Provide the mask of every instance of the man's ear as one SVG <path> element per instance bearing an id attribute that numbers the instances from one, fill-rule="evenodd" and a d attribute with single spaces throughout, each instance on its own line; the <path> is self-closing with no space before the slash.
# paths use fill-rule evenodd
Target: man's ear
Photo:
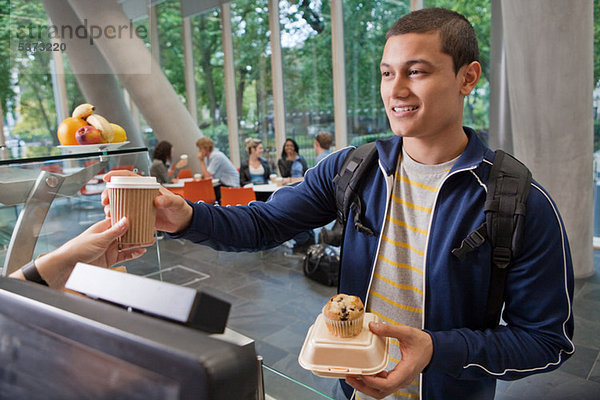
<path id="1" fill-rule="evenodd" d="M 481 75 L 481 67 L 480 62 L 474 61 L 469 64 L 463 66 L 462 79 L 461 94 L 466 97 L 475 87 L 478 82 Z"/>

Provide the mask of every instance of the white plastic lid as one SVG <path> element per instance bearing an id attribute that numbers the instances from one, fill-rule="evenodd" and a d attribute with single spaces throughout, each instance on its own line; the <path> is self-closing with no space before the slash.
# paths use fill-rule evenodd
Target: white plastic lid
<path id="1" fill-rule="evenodd" d="M 187 154 L 183 154 L 179 157 L 182 159 L 187 159 L 188 157 L 188 155 Z"/>
<path id="2" fill-rule="evenodd" d="M 113 176 L 107 184 L 107 188 L 124 188 L 147 189 L 158 189 L 160 186 L 155 177 L 129 176 Z"/>
<path id="3" fill-rule="evenodd" d="M 336 378 L 342 378 L 348 375 L 374 375 L 386 368 L 389 358 L 389 338 L 377 336 L 370 331 L 368 327 L 369 322 L 380 320 L 375 314 L 365 313 L 361 334 L 351 338 L 343 338 L 332 335 L 327 328 L 322 313 L 318 316 L 314 324 L 310 327 L 298 359 L 300 365 L 304 368 L 311 371 L 317 376 Z"/>

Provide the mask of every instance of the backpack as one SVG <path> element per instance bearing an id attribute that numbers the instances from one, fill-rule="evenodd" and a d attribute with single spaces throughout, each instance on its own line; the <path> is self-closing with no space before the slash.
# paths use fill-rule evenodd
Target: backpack
<path id="1" fill-rule="evenodd" d="M 504 301 L 504 289 L 509 263 L 519 254 L 525 219 L 526 207 L 532 176 L 528 168 L 512 156 L 501 150 L 497 150 L 490 173 L 484 211 L 486 219 L 484 223 L 462 240 L 460 246 L 452 250 L 452 254 L 463 261 L 468 253 L 474 250 L 488 240 L 492 247 L 492 259 L 490 283 L 486 309 L 485 327 L 494 328 L 498 326 Z M 375 143 L 371 142 L 356 148 L 349 152 L 334 180 L 336 197 L 337 221 L 345 227 L 350 209 L 355 210 L 354 229 L 369 235 L 374 235 L 373 231 L 361 222 L 364 207 L 359 195 L 359 189 L 363 178 L 378 158 Z"/>
<path id="2" fill-rule="evenodd" d="M 334 247 L 323 244 L 313 244 L 308 249 L 303 262 L 303 271 L 305 276 L 315 281 L 328 286 L 336 286 L 339 281 L 340 258 L 339 253 Z"/>

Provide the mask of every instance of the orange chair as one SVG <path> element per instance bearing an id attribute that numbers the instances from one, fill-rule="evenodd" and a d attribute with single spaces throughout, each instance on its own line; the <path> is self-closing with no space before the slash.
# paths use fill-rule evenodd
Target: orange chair
<path id="1" fill-rule="evenodd" d="M 188 181 L 184 182 L 183 193 L 183 197 L 188 200 L 193 202 L 202 201 L 206 203 L 214 203 L 216 199 L 215 193 L 211 178 L 207 178 L 196 181 Z"/>
<path id="2" fill-rule="evenodd" d="M 181 169 L 179 172 L 177 177 L 178 179 L 191 178 L 193 177 L 193 174 L 191 169 Z"/>
<path id="3" fill-rule="evenodd" d="M 252 188 L 234 187 L 221 187 L 221 206 L 234 205 L 245 205 L 252 201 L 256 200 L 255 192 Z"/>

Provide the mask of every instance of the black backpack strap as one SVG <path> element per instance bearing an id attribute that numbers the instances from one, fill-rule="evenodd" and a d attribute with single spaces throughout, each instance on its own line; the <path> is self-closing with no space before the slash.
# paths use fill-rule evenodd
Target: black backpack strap
<path id="1" fill-rule="evenodd" d="M 532 177 L 530 170 L 515 158 L 498 149 L 490 174 L 485 208 L 487 231 L 493 247 L 491 276 L 486 311 L 486 327 L 492 328 L 498 326 L 504 301 L 504 291 L 509 263 L 519 254 L 525 220 L 526 208 Z"/>
<path id="2" fill-rule="evenodd" d="M 484 209 L 486 222 L 466 237 L 458 248 L 453 249 L 452 253 L 463 261 L 467 253 L 475 249 L 488 240 L 492 248 L 492 259 L 490 285 L 487 303 L 486 316 L 486 327 L 492 328 L 498 325 L 504 300 L 504 290 L 508 267 L 510 263 L 519 253 L 525 219 L 526 205 L 532 178 L 531 173 L 526 166 L 510 155 L 498 149 L 491 169 L 488 182 L 488 187 Z"/>
<path id="3" fill-rule="evenodd" d="M 358 147 L 349 152 L 340 169 L 334 178 L 337 215 L 337 220 L 344 226 L 346 222 L 351 208 L 355 211 L 354 225 L 357 230 L 366 234 L 373 235 L 373 231 L 362 223 L 363 204 L 358 193 L 362 179 L 377 158 L 377 152 L 375 142 L 371 142 Z"/>

